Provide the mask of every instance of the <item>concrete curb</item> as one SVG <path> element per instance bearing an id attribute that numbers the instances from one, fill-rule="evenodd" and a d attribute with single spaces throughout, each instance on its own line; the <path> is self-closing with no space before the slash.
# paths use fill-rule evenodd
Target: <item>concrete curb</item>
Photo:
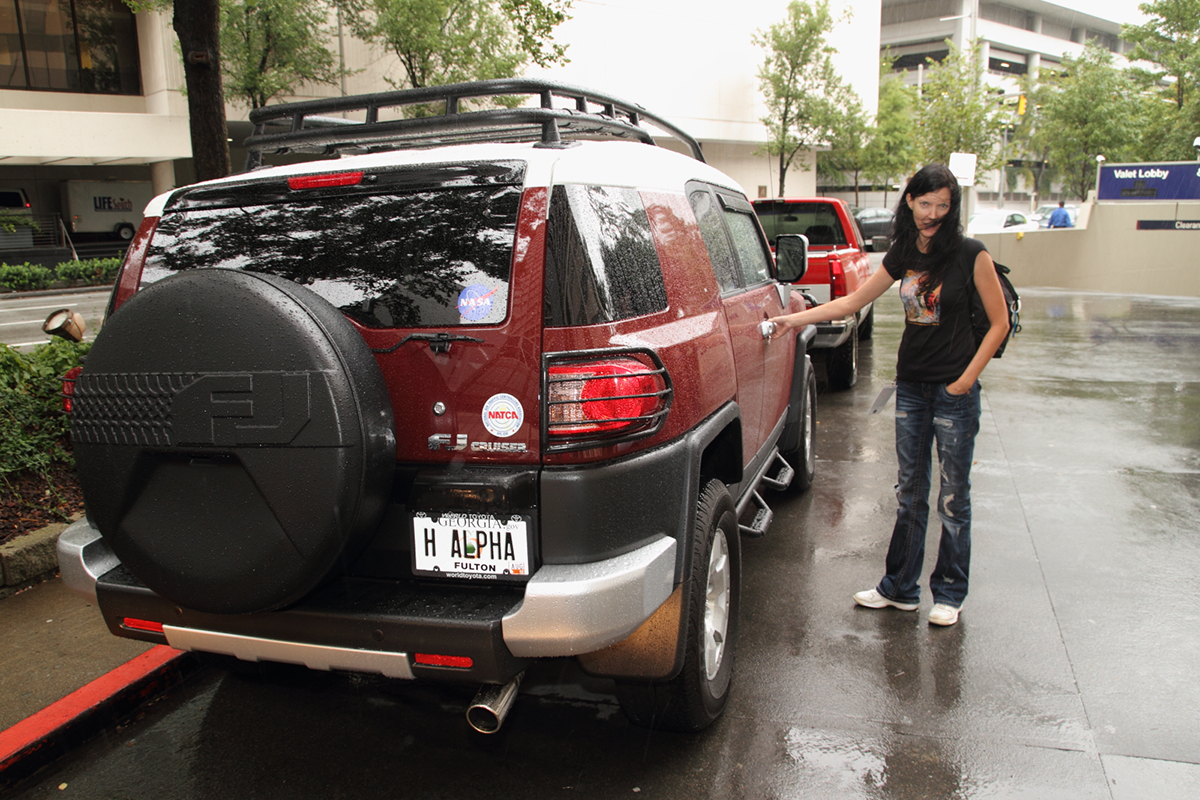
<path id="1" fill-rule="evenodd" d="M 21 722 L 0 733 L 0 790 L 8 788 L 87 741 L 100 731 L 117 723 L 146 702 L 182 682 L 199 667 L 199 662 L 190 654 L 160 644 Z"/>
<path id="2" fill-rule="evenodd" d="M 58 572 L 56 545 L 59 536 L 69 523 L 55 523 L 30 533 L 21 535 L 0 547 L 0 600 L 36 584 L 53 578 Z"/>

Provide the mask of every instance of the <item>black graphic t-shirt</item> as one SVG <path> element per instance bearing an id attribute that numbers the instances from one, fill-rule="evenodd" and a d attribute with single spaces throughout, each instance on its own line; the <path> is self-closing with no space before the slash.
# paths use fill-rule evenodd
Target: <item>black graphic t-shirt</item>
<path id="1" fill-rule="evenodd" d="M 976 349 L 968 312 L 968 276 L 972 275 L 977 255 L 986 249 L 979 240 L 964 238 L 956 263 L 947 267 L 942 284 L 928 292 L 920 293 L 919 282 L 925 268 L 925 257 L 918 253 L 916 258 L 904 258 L 895 250 L 889 250 L 882 264 L 892 278 L 901 281 L 900 292 L 905 311 L 906 323 L 898 353 L 897 379 L 908 381 L 948 384 L 960 377 L 974 356 Z"/>

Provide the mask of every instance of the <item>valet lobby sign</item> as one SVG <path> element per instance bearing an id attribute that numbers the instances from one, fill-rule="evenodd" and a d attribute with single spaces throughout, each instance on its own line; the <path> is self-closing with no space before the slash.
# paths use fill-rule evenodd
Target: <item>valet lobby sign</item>
<path id="1" fill-rule="evenodd" d="M 1200 201 L 1200 162 L 1173 162 L 1101 165 L 1097 196 L 1100 201 Z M 1200 231 L 1200 219 L 1138 220 L 1137 230 L 1175 230 Z M 1180 206 L 1177 215 L 1185 212 L 1189 206 Z M 1200 217 L 1200 206 L 1197 211 L 1187 215 Z"/>

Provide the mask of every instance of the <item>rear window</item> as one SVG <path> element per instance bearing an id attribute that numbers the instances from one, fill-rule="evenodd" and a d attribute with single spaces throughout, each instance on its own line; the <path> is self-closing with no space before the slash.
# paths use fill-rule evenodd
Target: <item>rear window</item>
<path id="1" fill-rule="evenodd" d="M 507 313 L 512 254 L 521 193 L 520 185 L 495 185 L 495 178 L 474 180 L 460 175 L 437 186 L 411 187 L 411 180 L 385 180 L 340 192 L 307 192 L 269 191 L 279 184 L 258 184 L 245 187 L 243 204 L 229 205 L 239 197 L 236 189 L 224 189 L 222 195 L 207 203 L 202 192 L 181 197 L 164 212 L 147 254 L 143 285 L 178 271 L 197 268 L 245 269 L 277 275 L 306 286 L 362 325 L 375 328 L 483 325 L 503 322 Z"/>
<path id="2" fill-rule="evenodd" d="M 552 327 L 601 324 L 659 312 L 667 309 L 667 298 L 661 268 L 646 212 L 639 194 L 634 189 L 576 185 L 554 186 L 551 198 L 547 235 L 545 277 L 545 324 Z"/>
<path id="3" fill-rule="evenodd" d="M 847 244 L 842 228 L 835 210 L 827 203 L 807 203 L 757 202 L 753 205 L 769 241 L 773 241 L 779 234 L 801 234 L 808 237 L 810 246 Z"/>
<path id="4" fill-rule="evenodd" d="M 0 208 L 11 209 L 22 209 L 27 208 L 27 203 L 23 192 L 12 190 L 0 190 Z"/>

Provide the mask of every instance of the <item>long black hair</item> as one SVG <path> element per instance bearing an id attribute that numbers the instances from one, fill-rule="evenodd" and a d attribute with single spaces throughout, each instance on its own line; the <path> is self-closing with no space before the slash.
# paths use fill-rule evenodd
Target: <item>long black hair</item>
<path id="1" fill-rule="evenodd" d="M 929 164 L 913 175 L 902 193 L 895 212 L 892 237 L 892 249 L 913 269 L 924 273 L 920 280 L 920 291 L 925 292 L 931 291 L 941 283 L 947 267 L 958 255 L 964 237 L 961 220 L 962 194 L 957 179 L 944 164 Z M 949 189 L 951 197 L 950 208 L 930 243 L 928 253 L 921 254 L 918 248 L 918 232 L 912 211 L 906 201 L 943 189 Z"/>

